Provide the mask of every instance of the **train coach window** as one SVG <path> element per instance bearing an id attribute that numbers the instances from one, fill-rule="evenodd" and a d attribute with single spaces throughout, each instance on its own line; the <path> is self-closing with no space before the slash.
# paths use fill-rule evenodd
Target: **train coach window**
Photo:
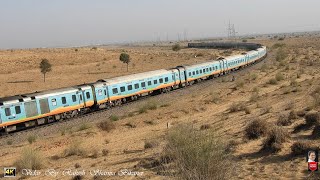
<path id="1" fill-rule="evenodd" d="M 124 87 L 120 87 L 120 91 L 123 92 L 125 92 L 125 87 L 123 86 Z"/>
<path id="2" fill-rule="evenodd" d="M 20 114 L 21 113 L 21 109 L 20 106 L 15 106 L 15 110 L 16 114 Z"/>
<path id="3" fill-rule="evenodd" d="M 211 70 L 209 71 L 212 71 L 212 67 L 208 68 Z"/>
<path id="4" fill-rule="evenodd" d="M 128 90 L 132 90 L 132 85 L 128 85 Z"/>
<path id="5" fill-rule="evenodd" d="M 66 104 L 66 97 L 62 97 L 61 100 L 62 100 L 62 104 Z"/>
<path id="6" fill-rule="evenodd" d="M 207 73 L 209 70 L 209 68 L 206 68 Z"/>
<path id="7" fill-rule="evenodd" d="M 98 95 L 101 96 L 102 94 L 102 90 L 100 88 L 98 91 Z"/>
<path id="8" fill-rule="evenodd" d="M 168 77 L 166 77 L 165 80 L 165 82 L 168 82 Z"/>
<path id="9" fill-rule="evenodd" d="M 142 82 L 141 85 L 141 87 L 145 87 L 146 86 L 145 82 Z"/>
<path id="10" fill-rule="evenodd" d="M 202 70 L 200 70 L 200 75 L 202 72 Z"/>
<path id="11" fill-rule="evenodd" d="M 104 89 L 104 94 L 107 95 L 106 89 L 105 91 Z"/>
<path id="12" fill-rule="evenodd" d="M 154 80 L 154 84 L 157 84 L 158 83 L 157 80 Z"/>
<path id="13" fill-rule="evenodd" d="M 203 69 L 204 74 L 206 71 L 206 69 Z"/>
<path id="14" fill-rule="evenodd" d="M 152 82 L 150 81 L 148 81 L 148 86 L 151 86 L 152 84 Z"/>
<path id="15" fill-rule="evenodd" d="M 194 70 L 192 74 L 195 75 L 195 71 Z"/>
<path id="16" fill-rule="evenodd" d="M 86 92 L 86 95 L 87 99 L 90 99 L 90 93 L 88 92 Z"/>
<path id="17" fill-rule="evenodd" d="M 57 105 L 56 99 L 52 99 L 51 102 L 52 100 L 52 105 L 55 106 Z"/>
<path id="18" fill-rule="evenodd" d="M 191 72 L 189 72 L 189 76 L 191 76 Z"/>
<path id="19" fill-rule="evenodd" d="M 11 114 L 10 108 L 5 108 L 5 112 L 6 116 L 10 116 Z"/>
<path id="20" fill-rule="evenodd" d="M 159 80 L 159 83 L 163 83 L 163 79 L 161 77 Z"/>
<path id="21" fill-rule="evenodd" d="M 75 102 L 76 102 L 76 95 L 72 95 L 72 101 Z"/>
<path id="22" fill-rule="evenodd" d="M 197 69 L 196 74 L 199 74 L 199 71 Z"/>
<path id="23" fill-rule="evenodd" d="M 113 88 L 113 90 L 112 88 L 113 94 L 117 94 L 118 93 L 118 89 L 117 88 Z"/>
<path id="24" fill-rule="evenodd" d="M 215 66 L 216 71 L 218 68 L 218 66 Z"/>
<path id="25" fill-rule="evenodd" d="M 137 89 L 139 88 L 139 84 L 135 84 L 134 86 L 136 90 Z"/>

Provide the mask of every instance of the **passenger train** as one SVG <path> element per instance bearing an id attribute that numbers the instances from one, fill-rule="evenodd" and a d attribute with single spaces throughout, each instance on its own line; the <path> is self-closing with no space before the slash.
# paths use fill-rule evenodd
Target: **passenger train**
<path id="1" fill-rule="evenodd" d="M 163 69 L 113 78 L 101 79 L 96 82 L 69 87 L 45 91 L 0 98 L 0 128 L 2 132 L 9 132 L 24 128 L 48 123 L 74 117 L 88 112 L 120 105 L 129 101 L 137 100 L 139 97 L 150 95 L 156 93 L 165 93 L 170 91 L 176 89 L 191 85 L 202 80 L 214 78 L 254 63 L 262 59 L 267 55 L 267 51 L 266 47 L 260 45 L 259 48 L 237 55 L 227 57 L 187 66 L 179 66 L 169 69 Z"/>

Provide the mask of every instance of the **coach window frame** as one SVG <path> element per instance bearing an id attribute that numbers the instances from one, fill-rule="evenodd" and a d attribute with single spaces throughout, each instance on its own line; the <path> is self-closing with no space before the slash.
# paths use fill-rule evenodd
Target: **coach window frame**
<path id="1" fill-rule="evenodd" d="M 61 97 L 61 100 L 62 104 L 66 104 L 67 102 L 66 97 L 62 96 L 64 97 Z"/>
<path id="2" fill-rule="evenodd" d="M 113 88 L 112 90 L 113 94 L 118 94 L 118 88 Z"/>
<path id="3" fill-rule="evenodd" d="M 134 88 L 137 89 L 139 89 L 139 83 L 135 83 L 137 84 L 134 84 Z"/>
<path id="4" fill-rule="evenodd" d="M 72 101 L 75 102 L 77 101 L 76 95 L 72 95 Z"/>
<path id="5" fill-rule="evenodd" d="M 19 106 L 15 106 L 15 110 L 16 114 L 20 114 L 21 112 L 21 107 Z"/>
<path id="6" fill-rule="evenodd" d="M 120 87 L 120 92 L 125 92 L 125 86 L 121 86 L 123 87 Z"/>
<path id="7" fill-rule="evenodd" d="M 11 111 L 9 107 L 7 108 L 5 108 L 5 115 L 7 116 L 11 116 Z"/>
<path id="8" fill-rule="evenodd" d="M 86 92 L 86 96 L 88 100 L 89 99 L 91 98 L 90 93 L 91 92 Z"/>

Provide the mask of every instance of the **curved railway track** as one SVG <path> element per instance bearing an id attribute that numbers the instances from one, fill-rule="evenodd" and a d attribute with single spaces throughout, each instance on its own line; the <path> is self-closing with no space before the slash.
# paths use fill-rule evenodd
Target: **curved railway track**
<path id="1" fill-rule="evenodd" d="M 94 111 L 72 118 L 59 121 L 55 121 L 51 123 L 35 126 L 28 128 L 16 131 L 6 134 L 1 134 L 0 139 L 1 140 L 9 138 L 13 138 L 16 136 L 23 136 L 24 134 L 36 132 L 38 130 L 48 128 L 52 128 L 57 127 L 61 125 L 69 125 L 77 122 L 77 120 L 85 118 L 92 116 L 96 114 L 100 114 L 104 112 L 109 112 L 108 117 L 110 117 L 112 111 L 117 111 L 117 110 L 121 111 L 124 107 L 140 103 L 147 99 L 150 99 L 150 97 L 155 96 L 159 97 L 174 93 L 181 92 L 185 91 L 195 86 L 200 89 L 205 88 L 209 86 L 216 80 L 221 78 L 222 77 L 227 77 L 233 74 L 236 74 L 240 72 L 249 71 L 257 64 L 260 64 L 265 58 L 266 60 L 266 56 L 252 64 L 240 69 L 231 72 L 222 76 L 216 77 L 217 78 L 203 80 L 191 86 L 186 86 L 186 87 L 173 90 L 166 93 L 141 97 L 137 100 L 133 101 L 128 101 L 127 103 L 123 104 L 120 106 L 113 107 L 111 108 Z M 212 83 L 208 83 L 208 81 L 211 81 Z"/>

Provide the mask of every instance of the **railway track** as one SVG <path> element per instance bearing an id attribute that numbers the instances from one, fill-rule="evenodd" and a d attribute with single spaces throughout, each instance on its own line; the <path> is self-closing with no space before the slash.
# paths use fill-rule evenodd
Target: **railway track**
<path id="1" fill-rule="evenodd" d="M 54 122 L 37 126 L 29 127 L 31 128 L 24 129 L 7 134 L 3 134 L 0 136 L 0 140 L 4 140 L 6 139 L 13 138 L 16 136 L 25 137 L 24 134 L 37 132 L 37 131 L 41 129 L 58 127 L 61 125 L 65 125 L 70 124 L 70 122 L 74 123 L 84 118 L 91 117 L 96 114 L 101 114 L 104 112 L 109 112 L 108 117 L 108 118 L 112 115 L 111 111 L 115 111 L 119 110 L 120 112 L 124 107 L 131 106 L 129 105 L 134 106 L 134 105 L 142 102 L 147 99 L 149 99 L 154 96 L 159 97 L 164 96 L 175 93 L 186 91 L 191 88 L 196 87 L 199 89 L 205 88 L 212 85 L 215 81 L 223 77 L 228 77 L 234 74 L 239 74 L 237 73 L 243 72 L 250 71 L 252 68 L 257 66 L 257 64 L 262 64 L 260 63 L 265 62 L 268 57 L 264 57 L 263 59 L 251 65 L 247 66 L 246 67 L 232 72 L 228 74 L 211 79 L 207 79 L 199 82 L 191 86 L 186 86 L 186 87 L 173 90 L 166 93 L 156 95 L 152 95 L 141 97 L 138 100 L 134 101 L 130 101 L 120 106 L 113 107 L 108 109 L 103 109 L 95 111 L 90 112 L 76 117 L 64 120 Z"/>

